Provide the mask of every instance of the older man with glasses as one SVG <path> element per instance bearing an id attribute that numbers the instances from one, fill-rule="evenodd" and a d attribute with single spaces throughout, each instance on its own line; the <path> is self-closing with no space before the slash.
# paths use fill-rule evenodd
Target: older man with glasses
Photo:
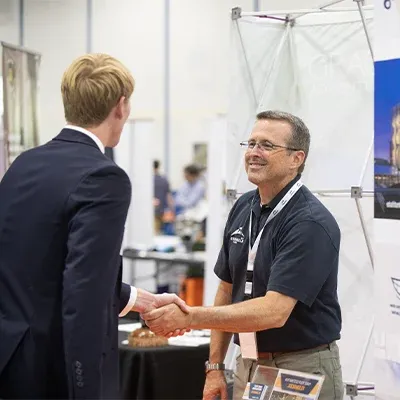
<path id="1" fill-rule="evenodd" d="M 267 111 L 259 113 L 249 140 L 240 144 L 246 149 L 244 157 L 248 179 L 258 188 L 241 196 L 230 211 L 224 234 L 222 247 L 214 271 L 221 281 L 216 295 L 214 307 L 193 307 L 186 315 L 175 306 L 168 306 L 144 315 L 148 325 L 157 333 L 167 334 L 177 328 L 212 328 L 210 357 L 206 365 L 206 380 L 203 399 L 228 398 L 223 363 L 233 332 L 235 343 L 240 346 L 241 354 L 238 358 L 234 386 L 234 399 L 241 399 L 247 382 L 253 377 L 257 364 L 324 375 L 325 379 L 320 396 L 321 400 L 341 400 L 344 392 L 339 352 L 336 342 L 340 338 L 341 324 L 341 311 L 337 296 L 338 264 L 341 235 L 334 217 L 300 180 L 310 147 L 310 132 L 300 118 L 284 112 Z"/>

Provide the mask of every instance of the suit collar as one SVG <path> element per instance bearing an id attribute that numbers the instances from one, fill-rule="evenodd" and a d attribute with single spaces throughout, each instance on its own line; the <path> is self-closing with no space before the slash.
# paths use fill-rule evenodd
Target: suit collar
<path id="1" fill-rule="evenodd" d="M 67 127 L 65 127 L 53 140 L 59 141 L 72 142 L 79 143 L 91 146 L 101 150 L 97 144 L 96 143 L 94 139 L 81 131 Z"/>
<path id="2" fill-rule="evenodd" d="M 105 151 L 105 148 L 103 144 L 99 138 L 93 133 L 86 129 L 78 126 L 68 124 L 68 125 L 65 126 L 65 128 L 75 130 L 84 134 L 90 137 L 96 144 L 104 155 Z"/>

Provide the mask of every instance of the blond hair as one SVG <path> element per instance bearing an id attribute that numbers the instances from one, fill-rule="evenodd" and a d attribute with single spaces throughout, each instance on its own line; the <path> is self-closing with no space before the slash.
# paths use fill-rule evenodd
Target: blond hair
<path id="1" fill-rule="evenodd" d="M 87 54 L 75 59 L 64 73 L 62 78 L 61 89 L 64 107 L 65 120 L 69 123 L 83 127 L 96 126 L 100 124 L 107 118 L 113 107 L 116 106 L 123 95 L 128 102 L 134 90 L 135 82 L 130 72 L 120 61 L 106 54 Z"/>

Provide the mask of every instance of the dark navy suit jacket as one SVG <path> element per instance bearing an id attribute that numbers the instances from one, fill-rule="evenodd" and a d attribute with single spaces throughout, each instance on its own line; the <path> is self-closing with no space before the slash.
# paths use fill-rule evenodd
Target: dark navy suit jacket
<path id="1" fill-rule="evenodd" d="M 87 399 L 114 398 L 118 397 L 118 315 L 128 302 L 131 286 L 121 283 L 122 267 L 120 252 L 125 224 L 131 196 L 131 185 L 126 173 L 102 153 L 91 138 L 77 131 L 64 128 L 59 135 L 47 144 L 25 152 L 14 161 L 0 183 L 0 398 L 83 398 Z"/>

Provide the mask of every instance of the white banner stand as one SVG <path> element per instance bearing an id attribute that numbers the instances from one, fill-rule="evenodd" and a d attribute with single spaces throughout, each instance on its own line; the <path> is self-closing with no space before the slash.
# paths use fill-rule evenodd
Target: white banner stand
<path id="1" fill-rule="evenodd" d="M 337 218 L 343 235 L 341 257 L 340 261 L 339 292 L 343 316 L 343 334 L 340 343 L 346 393 L 351 398 L 361 395 L 374 395 L 374 379 L 372 347 L 370 339 L 373 331 L 373 301 L 372 296 L 374 259 L 369 235 L 373 200 L 373 55 L 370 37 L 373 16 L 371 6 L 362 7 L 362 0 L 355 1 L 353 7 L 336 7 L 342 0 L 335 0 L 314 9 L 250 12 L 244 12 L 239 8 L 232 9 L 232 63 L 233 69 L 231 101 L 228 117 L 229 137 L 227 144 L 228 166 L 228 199 L 235 199 L 249 189 L 238 142 L 247 139 L 255 120 L 257 112 L 269 109 L 278 109 L 299 115 L 311 130 L 311 149 L 303 179 L 308 188 L 318 196 Z"/>

